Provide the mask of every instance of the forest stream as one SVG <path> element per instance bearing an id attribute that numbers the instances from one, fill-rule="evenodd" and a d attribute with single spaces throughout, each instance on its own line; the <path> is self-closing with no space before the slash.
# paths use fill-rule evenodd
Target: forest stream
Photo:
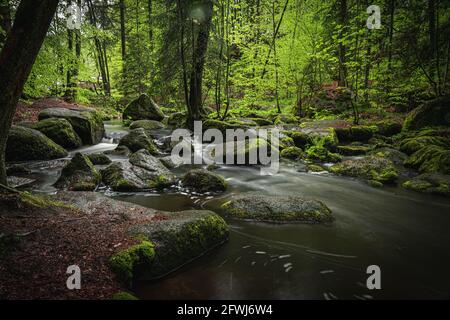
<path id="1" fill-rule="evenodd" d="M 249 191 L 270 195 L 300 195 L 322 201 L 332 210 L 336 220 L 330 225 L 284 224 L 271 224 L 232 220 L 227 220 L 230 226 L 230 237 L 229 242 L 162 279 L 150 282 L 137 282 L 132 290 L 138 297 L 144 299 L 268 299 L 378 299 L 407 298 L 448 298 L 450 294 L 450 258 L 446 251 L 450 246 L 450 235 L 447 227 L 450 223 L 450 200 L 440 197 L 415 193 L 396 187 L 375 188 L 355 179 L 334 176 L 328 173 L 303 173 L 295 163 L 282 163 L 280 171 L 276 176 L 261 176 L 258 169 L 247 167 L 223 166 L 216 171 L 230 183 L 227 192 L 219 195 L 202 195 L 185 192 L 181 189 L 172 188 L 161 193 L 115 193 L 105 189 L 98 190 L 115 199 L 130 202 L 154 209 L 172 212 L 193 209 L 209 209 L 220 213 L 220 207 L 231 195 Z M 30 188 L 35 192 L 49 194 L 56 192 L 52 184 L 58 179 L 60 168 L 56 168 L 50 163 L 39 162 L 26 164 L 34 170 L 30 177 L 37 180 Z M 105 122 L 107 140 L 100 144 L 75 150 L 69 154 L 69 158 L 77 152 L 88 154 L 112 150 L 117 146 L 115 142 L 128 132 L 120 124 Z M 382 275 L 382 290 L 369 291 L 366 286 L 367 275 L 366 270 L 369 265 L 379 265 Z M 181 174 L 193 168 L 187 165 L 174 171 Z M 170 133 L 161 129 L 156 135 L 164 136 Z M 112 156 L 114 161 L 120 161 L 120 157 Z"/>

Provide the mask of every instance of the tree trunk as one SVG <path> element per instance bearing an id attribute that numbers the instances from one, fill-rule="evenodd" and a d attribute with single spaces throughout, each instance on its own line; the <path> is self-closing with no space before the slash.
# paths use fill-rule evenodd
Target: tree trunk
<path id="1" fill-rule="evenodd" d="M 193 68 L 191 73 L 190 84 L 189 104 L 190 106 L 189 122 L 201 119 L 203 115 L 202 96 L 202 82 L 208 44 L 213 12 L 213 2 L 209 0 L 205 4 L 205 20 L 201 22 L 197 29 L 199 29 L 195 48 L 193 55 Z"/>
<path id="2" fill-rule="evenodd" d="M 120 15 L 121 35 L 121 47 L 122 57 L 122 61 L 125 61 L 126 53 L 126 38 L 125 19 L 125 10 L 126 12 L 125 2 L 124 0 L 120 0 Z"/>
<path id="3" fill-rule="evenodd" d="M 0 54 L 0 99 L 0 183 L 6 185 L 5 155 L 7 136 L 12 123 L 14 112 L 25 83 L 32 69 L 33 65 L 41 47 L 57 7 L 59 0 L 43 0 L 39 1 L 29 0 L 22 0 L 18 8 L 15 18 L 14 24 L 6 40 L 4 47 Z"/>
<path id="4" fill-rule="evenodd" d="M 1 0 L 0 3 L 0 47 L 5 42 L 7 33 L 10 31 L 11 27 L 11 14 L 9 0 Z"/>
<path id="5" fill-rule="evenodd" d="M 339 63 L 339 86 L 343 87 L 347 87 L 347 81 L 346 58 L 346 48 L 343 43 L 339 43 L 338 51 Z M 347 0 L 340 0 L 339 21 L 342 28 L 341 30 L 340 39 L 343 39 L 345 35 L 344 29 L 348 26 L 348 17 Z"/>
<path id="6" fill-rule="evenodd" d="M 74 67 L 75 62 L 73 58 L 73 37 L 74 31 L 67 27 L 68 43 L 69 61 L 69 65 L 66 72 L 66 86 L 65 99 L 68 101 L 73 102 L 74 100 L 74 86 L 72 76 L 75 74 Z M 72 4 L 72 0 L 69 0 L 67 3 L 68 8 L 70 8 Z"/>

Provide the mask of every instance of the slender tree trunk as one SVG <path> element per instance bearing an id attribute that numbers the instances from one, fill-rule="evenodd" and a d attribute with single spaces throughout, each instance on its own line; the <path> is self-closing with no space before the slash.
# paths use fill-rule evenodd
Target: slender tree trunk
<path id="1" fill-rule="evenodd" d="M 212 22 L 213 8 L 213 4 L 211 0 L 207 0 L 205 3 L 205 20 L 200 22 L 195 49 L 193 59 L 193 68 L 191 73 L 190 86 L 189 102 L 191 113 L 189 116 L 189 122 L 201 119 L 203 115 L 202 94 L 202 86 L 203 74 L 209 39 L 210 30 Z"/>
<path id="2" fill-rule="evenodd" d="M 154 39 L 153 32 L 153 2 L 152 0 L 148 0 L 148 16 L 149 40 L 151 51 L 153 52 L 154 45 L 153 42 L 153 37 Z"/>
<path id="3" fill-rule="evenodd" d="M 69 61 L 68 67 L 66 73 L 66 85 L 65 100 L 73 102 L 74 100 L 74 95 L 73 90 L 74 86 L 72 77 L 74 73 L 74 68 L 73 47 L 73 37 L 74 32 L 71 28 L 67 28 L 67 32 L 68 38 L 67 37 L 68 45 Z M 73 1 L 69 0 L 67 2 L 67 6 L 69 9 L 72 5 L 72 2 Z"/>
<path id="4" fill-rule="evenodd" d="M 346 58 L 346 48 L 344 44 L 340 42 L 338 47 L 339 69 L 339 86 L 346 87 L 347 85 L 347 81 Z M 345 35 L 345 28 L 347 28 L 348 22 L 348 15 L 347 0 L 340 0 L 339 21 L 341 25 L 342 30 L 340 35 L 340 39 L 343 39 Z"/>
<path id="5" fill-rule="evenodd" d="M 181 27 L 180 34 L 179 44 L 180 58 L 182 66 L 183 89 L 184 93 L 185 103 L 187 108 L 188 114 L 191 114 L 189 102 L 189 97 L 187 71 L 186 65 L 185 48 L 184 44 L 185 38 L 185 23 L 186 17 L 183 9 L 182 0 L 177 0 L 178 21 Z"/>
<path id="6" fill-rule="evenodd" d="M 122 61 L 125 61 L 126 55 L 126 36 L 125 21 L 125 17 L 126 9 L 125 2 L 124 0 L 120 0 L 120 5 L 119 3 L 120 9 L 120 15 L 121 35 L 121 45 Z"/>
<path id="7" fill-rule="evenodd" d="M 43 0 L 39 1 L 31 0 L 22 0 L 16 13 L 14 24 L 7 38 L 4 46 L 0 54 L 0 97 L 0 183 L 5 185 L 7 184 L 5 164 L 5 157 L 6 143 L 14 112 L 25 83 L 30 73 L 43 42 L 58 4 L 59 0 Z"/>

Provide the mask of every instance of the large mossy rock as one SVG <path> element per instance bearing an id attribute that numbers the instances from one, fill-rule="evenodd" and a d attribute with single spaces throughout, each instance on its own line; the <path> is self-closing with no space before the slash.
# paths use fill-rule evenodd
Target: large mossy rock
<path id="1" fill-rule="evenodd" d="M 421 148 L 410 156 L 405 162 L 404 166 L 416 169 L 421 173 L 430 173 L 439 172 L 445 174 L 450 174 L 450 150 L 436 145 L 428 145 Z"/>
<path id="2" fill-rule="evenodd" d="M 150 262 L 146 264 L 146 259 L 140 259 L 137 261 L 145 263 L 133 263 L 132 268 L 116 268 L 120 270 L 134 270 L 132 275 L 134 279 L 145 279 L 150 280 L 160 278 L 176 270 L 191 261 L 201 256 L 227 241 L 229 236 L 229 229 L 225 221 L 219 216 L 213 212 L 209 211 L 192 210 L 175 213 L 170 213 L 169 219 L 132 227 L 131 233 L 137 236 L 146 238 L 153 246 L 155 253 Z M 123 261 L 130 261 L 130 259 L 119 259 Z M 126 279 L 127 273 L 124 274 Z M 151 257 L 150 253 L 147 257 Z M 150 249 L 149 245 L 146 246 Z"/>
<path id="3" fill-rule="evenodd" d="M 216 146 L 216 148 L 212 148 L 206 153 L 210 160 L 220 163 L 224 163 L 238 165 L 257 165 L 262 164 L 266 165 L 259 155 L 264 154 L 269 157 L 276 154 L 279 151 L 266 140 L 259 138 L 253 138 L 238 142 L 231 141 Z M 234 160 L 232 164 L 227 161 L 227 157 Z"/>
<path id="4" fill-rule="evenodd" d="M 330 168 L 331 172 L 342 175 L 347 176 L 364 179 L 375 184 L 382 184 L 395 182 L 398 176 L 397 170 L 392 162 L 388 159 L 376 156 L 369 156 L 363 158 L 351 160 L 347 160 L 335 165 Z"/>
<path id="5" fill-rule="evenodd" d="M 378 130 L 377 126 L 354 126 L 352 127 L 340 128 L 336 128 L 335 131 L 340 142 L 355 142 L 353 141 L 365 142 L 369 141 Z"/>
<path id="6" fill-rule="evenodd" d="M 12 126 L 9 132 L 6 148 L 6 152 L 5 154 L 7 162 L 34 161 L 32 160 L 51 160 L 66 157 L 68 154 L 66 150 L 57 144 L 41 132 L 33 129 L 17 126 Z"/>
<path id="7" fill-rule="evenodd" d="M 207 170 L 192 170 L 184 175 L 181 181 L 183 186 L 197 192 L 203 193 L 210 192 L 224 192 L 227 188 L 227 183 L 223 177 L 217 174 L 211 172 Z"/>
<path id="8" fill-rule="evenodd" d="M 120 162 L 116 162 L 112 164 L 105 169 L 101 171 L 103 182 L 114 191 L 121 192 L 140 191 L 154 189 L 161 189 L 169 186 L 174 183 L 174 177 L 170 172 L 158 159 L 154 157 L 146 150 L 142 150 L 131 155 L 129 161 Z"/>
<path id="9" fill-rule="evenodd" d="M 119 146 L 125 146 L 132 152 L 136 152 L 143 149 L 148 151 L 153 155 L 158 155 L 159 153 L 158 149 L 151 136 L 150 137 L 143 128 L 139 128 L 131 131 L 130 133 L 122 138 L 119 143 Z"/>
<path id="10" fill-rule="evenodd" d="M 432 174 L 423 174 L 414 178 L 403 183 L 403 187 L 407 189 L 422 193 L 433 194 L 450 197 L 450 175 Z"/>
<path id="11" fill-rule="evenodd" d="M 407 117 L 404 122 L 403 127 L 403 131 L 412 130 L 417 130 L 425 127 L 434 126 L 450 126 L 450 96 L 445 96 L 426 102 L 421 106 L 413 110 Z"/>
<path id="12" fill-rule="evenodd" d="M 169 116 L 167 120 L 167 125 L 175 129 L 184 128 L 188 127 L 187 126 L 187 117 L 186 113 L 178 112 L 177 112 L 170 115 Z"/>
<path id="13" fill-rule="evenodd" d="M 30 128 L 40 131 L 56 143 L 61 146 L 67 149 L 74 149 L 78 148 L 82 146 L 82 142 L 80 138 L 74 130 L 72 126 L 68 120 L 64 119 L 53 118 L 49 118 L 38 122 Z"/>
<path id="14" fill-rule="evenodd" d="M 288 147 L 283 149 L 280 153 L 280 157 L 285 159 L 294 160 L 298 160 L 304 157 L 305 155 L 302 149 L 298 148 L 299 147 L 291 146 L 293 147 Z"/>
<path id="15" fill-rule="evenodd" d="M 97 165 L 107 165 L 112 163 L 112 160 L 106 155 L 102 153 L 99 153 L 95 154 L 89 154 L 88 157 L 92 164 Z"/>
<path id="16" fill-rule="evenodd" d="M 158 121 L 152 120 L 138 120 L 131 123 L 129 128 L 132 130 L 142 128 L 145 130 L 154 130 L 161 129 L 165 128 L 164 124 Z"/>
<path id="17" fill-rule="evenodd" d="M 51 108 L 42 111 L 39 115 L 39 120 L 42 120 L 50 118 L 60 118 L 68 120 L 75 131 L 85 145 L 94 145 L 100 143 L 104 137 L 105 129 L 101 116 L 96 110 L 87 108 L 81 109 L 52 108 Z"/>
<path id="18" fill-rule="evenodd" d="M 123 113 L 123 120 L 151 120 L 160 121 L 164 119 L 164 114 L 156 103 L 146 94 L 142 94 L 135 100 L 130 103 L 126 108 Z"/>
<path id="19" fill-rule="evenodd" d="M 71 191 L 94 191 L 100 182 L 101 180 L 101 176 L 97 169 L 94 166 L 87 156 L 82 155 L 81 153 L 77 153 L 69 163 L 62 169 L 61 175 L 57 181 L 54 186 L 60 189 L 67 189 Z"/>
<path id="20" fill-rule="evenodd" d="M 271 196 L 251 193 L 244 194 L 233 196 L 231 200 L 222 205 L 225 214 L 235 218 L 249 220 L 282 223 L 294 222 L 313 223 L 328 223 L 334 220 L 331 210 L 327 206 L 321 202 L 316 200 L 308 200 L 298 196 Z"/>

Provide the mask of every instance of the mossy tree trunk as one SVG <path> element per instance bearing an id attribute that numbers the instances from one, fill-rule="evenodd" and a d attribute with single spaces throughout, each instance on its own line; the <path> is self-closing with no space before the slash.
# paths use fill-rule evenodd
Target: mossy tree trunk
<path id="1" fill-rule="evenodd" d="M 41 47 L 57 7 L 59 0 L 43 0 L 39 1 L 31 0 L 22 0 L 15 15 L 15 20 L 12 28 L 7 38 L 4 46 L 0 54 L 0 165 L 0 183 L 6 185 L 5 154 L 6 144 L 9 130 L 11 126 L 14 113 L 25 83 L 31 71 L 33 65 Z"/>

